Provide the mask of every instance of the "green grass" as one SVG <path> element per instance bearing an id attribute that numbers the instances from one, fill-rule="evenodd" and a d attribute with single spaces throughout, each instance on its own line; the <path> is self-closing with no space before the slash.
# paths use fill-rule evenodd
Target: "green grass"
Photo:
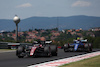
<path id="1" fill-rule="evenodd" d="M 87 59 L 86 59 L 79 61 L 68 64 L 66 64 L 62 66 L 59 67 L 100 67 L 100 55 L 95 57 L 94 57 Z"/>

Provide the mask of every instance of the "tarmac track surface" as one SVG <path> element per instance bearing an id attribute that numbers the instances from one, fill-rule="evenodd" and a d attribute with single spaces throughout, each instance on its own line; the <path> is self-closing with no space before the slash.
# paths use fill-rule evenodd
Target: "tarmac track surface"
<path id="1" fill-rule="evenodd" d="M 46 57 L 39 57 L 35 58 L 29 57 L 19 58 L 16 56 L 16 52 L 8 52 L 0 53 L 0 67 L 27 67 L 27 66 L 41 63 L 54 60 L 64 58 L 75 56 L 85 54 L 88 52 L 64 52 L 63 49 L 58 49 L 58 56 Z M 100 50 L 100 49 L 93 49 L 93 51 L 97 51 Z"/>

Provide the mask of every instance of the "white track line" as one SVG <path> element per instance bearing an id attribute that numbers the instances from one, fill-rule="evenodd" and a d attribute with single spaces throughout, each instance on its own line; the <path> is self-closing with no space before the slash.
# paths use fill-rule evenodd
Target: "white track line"
<path id="1" fill-rule="evenodd" d="M 100 55 L 100 51 L 98 51 L 96 52 L 90 53 L 82 55 L 71 57 L 58 60 L 47 62 L 39 64 L 28 66 L 29 67 L 57 67 L 65 64 L 69 64 L 69 63 L 78 61 L 89 58 Z"/>
<path id="2" fill-rule="evenodd" d="M 0 53 L 11 52 L 15 52 L 17 50 L 10 50 L 6 51 L 0 51 Z"/>

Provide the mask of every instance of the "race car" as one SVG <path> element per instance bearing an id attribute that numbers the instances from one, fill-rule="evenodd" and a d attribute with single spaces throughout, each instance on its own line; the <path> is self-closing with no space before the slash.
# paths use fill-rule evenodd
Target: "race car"
<path id="1" fill-rule="evenodd" d="M 53 56 L 57 56 L 57 46 L 55 45 L 50 44 L 53 42 L 51 41 L 34 41 L 34 44 L 33 42 L 31 46 L 25 45 L 27 46 L 19 46 L 16 51 L 16 56 L 17 54 L 18 58 L 23 58 L 25 56 L 31 57 L 30 56 L 32 57 L 41 56 L 50 56 L 48 57 Z"/>
<path id="2" fill-rule="evenodd" d="M 70 44 L 64 44 L 64 50 L 65 52 L 72 51 L 82 51 L 91 52 L 92 50 L 92 44 L 91 43 L 87 43 L 87 40 L 74 40 L 74 43 Z"/>

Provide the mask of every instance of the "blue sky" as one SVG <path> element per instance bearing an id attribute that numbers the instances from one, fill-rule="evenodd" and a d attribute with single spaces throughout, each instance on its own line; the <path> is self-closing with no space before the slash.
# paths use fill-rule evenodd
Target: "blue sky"
<path id="1" fill-rule="evenodd" d="M 34 16 L 53 17 L 62 16 L 66 17 L 76 15 L 80 15 L 95 16 L 100 17 L 100 0 L 0 0 L 0 19 L 14 19 L 12 18 L 16 15 L 15 14 L 19 16 L 22 19 L 28 18 Z"/>

